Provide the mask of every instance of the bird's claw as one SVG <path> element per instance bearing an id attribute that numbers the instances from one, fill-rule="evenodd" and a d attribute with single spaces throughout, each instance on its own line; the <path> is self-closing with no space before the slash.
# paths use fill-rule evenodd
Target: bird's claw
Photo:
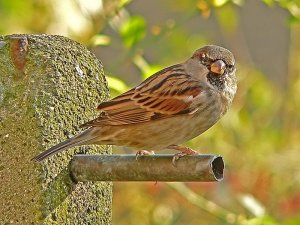
<path id="1" fill-rule="evenodd" d="M 136 160 L 137 160 L 139 156 L 148 155 L 153 155 L 156 153 L 154 151 L 140 150 L 136 152 Z"/>
<path id="2" fill-rule="evenodd" d="M 181 152 L 174 154 L 174 155 L 172 159 L 172 163 L 175 168 L 176 166 L 176 161 L 180 159 L 179 158 L 183 157 L 184 156 L 189 154 L 186 153 Z"/>
<path id="3" fill-rule="evenodd" d="M 175 168 L 176 166 L 176 161 L 180 159 L 182 157 L 188 155 L 198 155 L 199 153 L 190 148 L 184 147 L 183 147 L 179 150 L 181 150 L 181 152 L 174 154 L 173 158 L 172 159 L 172 163 Z"/>

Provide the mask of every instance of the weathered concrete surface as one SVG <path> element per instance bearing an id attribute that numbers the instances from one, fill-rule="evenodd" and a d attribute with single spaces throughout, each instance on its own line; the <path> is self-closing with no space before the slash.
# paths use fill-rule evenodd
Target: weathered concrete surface
<path id="1" fill-rule="evenodd" d="M 89 154 L 98 153 L 111 154 L 111 149 L 107 147 L 78 147 L 51 157 L 41 164 L 35 163 L 30 160 L 34 155 L 67 138 L 79 132 L 78 125 L 96 117 L 95 107 L 109 97 L 107 86 L 103 73 L 102 64 L 86 48 L 71 40 L 60 36 L 38 35 L 13 35 L 9 36 L 0 36 L 0 194 L 0 224 L 111 224 L 112 184 L 108 182 L 74 183 L 70 180 L 68 165 L 74 153 L 85 153 Z"/>

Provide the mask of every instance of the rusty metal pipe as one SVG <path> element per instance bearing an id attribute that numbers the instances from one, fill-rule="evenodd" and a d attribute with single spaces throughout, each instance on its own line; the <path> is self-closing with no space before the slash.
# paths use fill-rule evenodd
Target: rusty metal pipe
<path id="1" fill-rule="evenodd" d="M 219 181 L 223 179 L 224 163 L 222 156 L 199 154 L 201 155 L 195 155 L 185 156 L 176 161 L 175 167 L 172 163 L 173 154 L 163 154 L 144 156 L 139 156 L 137 160 L 135 155 L 126 155 L 75 155 L 71 163 L 71 174 L 75 181 L 157 181 L 200 181 L 204 182 L 215 181 Z"/>

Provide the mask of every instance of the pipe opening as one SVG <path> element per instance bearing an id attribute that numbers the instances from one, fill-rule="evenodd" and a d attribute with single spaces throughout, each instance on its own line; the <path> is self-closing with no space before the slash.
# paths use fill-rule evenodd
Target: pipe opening
<path id="1" fill-rule="evenodd" d="M 225 167 L 223 159 L 221 156 L 217 156 L 219 157 L 216 157 L 212 160 L 211 165 L 211 169 L 212 167 L 213 174 L 217 181 L 221 181 L 224 177 L 224 167 Z"/>

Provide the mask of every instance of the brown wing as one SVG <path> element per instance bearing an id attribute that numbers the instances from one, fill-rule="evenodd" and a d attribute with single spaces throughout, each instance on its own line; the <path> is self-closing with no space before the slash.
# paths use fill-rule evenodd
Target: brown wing
<path id="1" fill-rule="evenodd" d="M 180 65 L 176 65 L 167 68 L 157 73 L 150 77 L 138 86 L 123 94 L 115 98 L 110 101 L 101 103 L 97 109 L 103 111 L 98 118 L 83 125 L 84 126 L 95 126 L 103 124 L 108 125 L 119 125 L 139 123 L 146 122 L 163 118 L 178 114 L 188 113 L 192 113 L 194 109 L 191 106 L 193 99 L 200 94 L 201 90 L 198 81 L 192 79 L 189 75 L 185 74 Z"/>

